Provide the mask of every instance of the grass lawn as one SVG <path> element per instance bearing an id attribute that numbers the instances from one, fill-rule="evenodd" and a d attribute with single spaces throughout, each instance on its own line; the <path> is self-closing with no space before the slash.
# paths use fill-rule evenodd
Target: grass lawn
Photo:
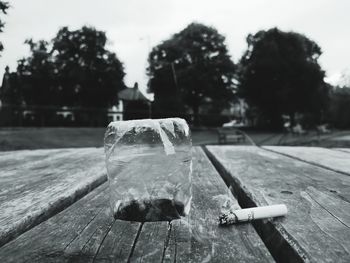
<path id="1" fill-rule="evenodd" d="M 105 128 L 77 128 L 0 128 L 0 151 L 6 151 L 26 149 L 44 149 L 57 148 L 80 147 L 103 147 L 103 141 Z M 284 135 L 280 133 L 256 132 L 248 132 L 248 134 L 256 144 L 263 145 L 303 145 L 327 147 L 350 147 L 350 131 L 343 131 L 341 132 L 335 132 L 330 135 L 321 137 L 321 141 L 315 141 L 316 136 L 313 132 L 306 135 L 300 136 Z M 218 144 L 217 134 L 215 129 L 206 129 L 208 130 L 192 131 L 193 145 Z M 248 140 L 245 144 L 251 144 Z"/>
<path id="2" fill-rule="evenodd" d="M 105 128 L 4 128 L 0 130 L 0 150 L 4 151 L 26 149 L 42 149 L 57 148 L 80 147 L 101 147 L 103 143 Z"/>

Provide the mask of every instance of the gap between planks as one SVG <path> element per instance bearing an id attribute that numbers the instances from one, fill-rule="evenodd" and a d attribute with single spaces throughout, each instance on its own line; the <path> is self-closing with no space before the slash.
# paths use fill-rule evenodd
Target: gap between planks
<path id="1" fill-rule="evenodd" d="M 271 221 L 256 220 L 252 222 L 253 227 L 260 237 L 276 262 L 287 262 L 284 260 L 288 259 L 290 263 L 291 262 L 304 262 L 308 260 L 307 252 L 300 246 L 298 244 L 285 230 L 284 234 L 288 236 L 288 238 L 282 235 L 275 227 Z M 206 146 L 202 146 L 203 151 L 207 156 L 225 183 L 229 188 L 241 207 L 242 208 L 258 207 L 257 205 L 249 195 L 245 191 L 237 179 L 231 176 L 213 154 L 208 150 Z M 282 249 L 284 257 L 282 258 L 279 256 L 281 253 Z M 273 246 L 273 244 L 279 244 L 278 247 Z M 292 243 L 297 247 L 292 247 L 291 244 Z M 264 148 L 258 147 L 262 149 Z"/>
<path id="2" fill-rule="evenodd" d="M 164 262 L 166 252 L 169 247 L 169 244 L 173 229 L 171 220 L 170 222 L 167 223 L 167 231 L 163 249 L 162 254 L 161 262 Z M 135 250 L 136 245 L 139 239 L 143 227 L 145 223 L 141 223 L 141 225 L 140 225 L 136 236 L 133 243 L 130 253 L 128 257 L 127 262 L 132 262 L 132 258 Z M 96 254 L 97 255 L 99 251 L 97 251 Z M 175 257 L 176 255 L 176 250 L 175 252 Z M 101 244 L 103 243 L 102 241 Z M 94 260 L 93 262 L 95 262 Z M 176 249 L 176 246 L 175 247 Z"/>
<path id="3" fill-rule="evenodd" d="M 73 197 L 73 199 L 71 195 L 63 200 L 60 199 L 55 202 L 45 211 L 39 216 L 27 221 L 27 223 L 14 231 L 14 232 L 10 233 L 2 239 L 0 241 L 0 248 L 6 244 L 11 241 L 43 222 L 49 219 L 57 214 L 61 212 L 79 200 L 98 187 L 107 181 L 107 176 L 108 175 L 104 174 L 96 180 L 91 183 L 92 184 L 87 185 L 83 188 L 78 190 Z"/>
<path id="4" fill-rule="evenodd" d="M 134 252 L 136 245 L 142 230 L 142 228 L 144 224 L 143 222 L 139 227 L 138 231 L 133 243 L 130 253 L 127 260 L 128 263 L 131 262 L 132 256 Z"/>
<path id="5" fill-rule="evenodd" d="M 350 154 L 350 148 L 329 148 L 332 150 L 339 151 L 343 153 L 346 153 Z"/>
<path id="6" fill-rule="evenodd" d="M 322 165 L 322 164 L 311 161 L 308 161 L 304 159 L 289 154 L 276 151 L 272 149 L 263 147 L 258 147 L 261 149 L 267 151 L 284 156 L 289 158 L 303 162 L 308 164 L 311 165 L 322 168 L 326 170 L 327 170 L 338 173 L 343 175 L 350 176 L 350 174 L 346 172 L 332 168 L 328 166 Z M 343 150 L 342 152 L 344 152 Z"/>

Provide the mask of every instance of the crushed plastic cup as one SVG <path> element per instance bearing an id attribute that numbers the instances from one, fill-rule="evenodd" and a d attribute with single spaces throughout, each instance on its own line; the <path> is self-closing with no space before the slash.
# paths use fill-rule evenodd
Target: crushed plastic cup
<path id="1" fill-rule="evenodd" d="M 189 128 L 185 120 L 178 118 L 171 118 L 167 119 L 149 119 L 111 122 L 107 129 L 104 142 L 110 197 L 111 208 L 115 219 L 144 222 L 149 221 L 170 221 L 188 215 L 191 204 L 191 176 L 192 172 L 191 137 Z"/>

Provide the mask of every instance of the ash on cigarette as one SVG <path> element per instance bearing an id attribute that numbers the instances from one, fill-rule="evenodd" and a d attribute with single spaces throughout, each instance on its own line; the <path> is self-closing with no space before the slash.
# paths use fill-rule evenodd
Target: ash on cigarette
<path id="1" fill-rule="evenodd" d="M 235 213 L 231 212 L 226 212 L 228 213 L 222 213 L 219 217 L 219 225 L 222 226 L 227 226 L 238 222 L 238 219 Z"/>

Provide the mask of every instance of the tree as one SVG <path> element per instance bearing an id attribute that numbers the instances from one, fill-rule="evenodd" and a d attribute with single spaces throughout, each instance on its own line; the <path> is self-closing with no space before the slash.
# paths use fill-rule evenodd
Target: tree
<path id="1" fill-rule="evenodd" d="M 200 108 L 205 102 L 212 101 L 211 105 L 219 111 L 225 107 L 234 96 L 233 89 L 233 80 L 235 68 L 234 64 L 231 60 L 224 42 L 225 38 L 218 33 L 216 29 L 197 23 L 192 23 L 183 30 L 152 49 L 148 59 L 149 65 L 147 72 L 150 78 L 149 85 L 149 92 L 154 92 L 154 98 L 155 110 L 163 116 L 170 115 L 177 115 L 189 108 L 194 114 L 196 123 L 198 116 Z"/>
<path id="2" fill-rule="evenodd" d="M 4 1 L 0 1 L 0 14 L 7 14 L 7 9 L 10 7 L 8 2 Z M 4 23 L 0 17 L 0 32 L 3 32 L 3 28 L 5 24 Z M 3 49 L 3 45 L 0 41 L 0 53 Z"/>
<path id="3" fill-rule="evenodd" d="M 30 105 L 42 106 L 49 105 L 58 105 L 57 96 L 59 95 L 56 89 L 57 86 L 55 82 L 55 67 L 48 42 L 43 40 L 35 42 L 31 39 L 24 41 L 30 47 L 30 56 L 22 59 L 18 61 L 17 74 L 19 77 L 19 84 L 21 87 L 22 94 L 25 104 Z"/>
<path id="4" fill-rule="evenodd" d="M 29 46 L 30 54 L 27 58 L 23 58 L 18 61 L 17 69 L 16 73 L 11 73 L 13 77 L 10 87 L 12 93 L 16 91 L 16 100 L 13 104 L 30 106 L 31 110 L 35 108 L 36 118 L 36 123 L 42 126 L 47 125 L 49 121 L 55 118 L 55 110 L 48 110 L 48 106 L 58 105 L 57 98 L 58 93 L 57 92 L 55 82 L 55 69 L 52 56 L 50 50 L 50 46 L 48 42 L 44 40 L 42 40 L 35 42 L 31 39 L 29 39 L 24 42 Z"/>
<path id="5" fill-rule="evenodd" d="M 0 90 L 0 97 L 1 105 L 5 105 L 9 106 L 20 105 L 22 101 L 22 96 L 20 86 L 18 82 L 18 77 L 16 73 L 14 72 L 10 72 L 10 70 L 8 66 L 5 67 L 5 72 L 3 78 L 2 84 Z"/>
<path id="6" fill-rule="evenodd" d="M 249 34 L 247 38 L 248 48 L 240 61 L 239 80 L 239 91 L 247 100 L 252 106 L 256 106 L 260 110 L 271 120 L 273 126 L 279 126 L 282 114 L 286 114 L 290 116 L 293 125 L 295 113 L 310 113 L 321 114 L 321 111 L 325 109 L 328 95 L 328 89 L 323 80 L 325 75 L 318 62 L 318 58 L 322 54 L 321 49 L 315 42 L 300 34 L 292 32 L 284 32 L 274 28 L 266 31 L 262 30 L 253 35 Z"/>
<path id="7" fill-rule="evenodd" d="M 36 42 L 30 39 L 25 42 L 30 47 L 30 55 L 18 61 L 17 73 L 20 79 L 25 103 L 29 105 L 40 105 L 75 106 L 105 108 L 114 104 L 117 100 L 117 93 L 125 87 L 123 80 L 125 74 L 121 63 L 113 52 L 108 51 L 105 47 L 107 40 L 105 33 L 90 27 L 84 27 L 78 30 L 70 31 L 66 26 L 59 30 L 59 31 L 54 39 L 50 43 L 44 40 Z"/>
<path id="8" fill-rule="evenodd" d="M 344 129 L 350 127 L 350 117 L 349 119 L 350 113 L 350 74 L 343 73 L 340 79 L 335 87 L 332 87 L 330 94 L 330 105 L 328 115 L 328 121 L 338 128 Z"/>
<path id="9" fill-rule="evenodd" d="M 107 120 L 106 109 L 117 102 L 118 96 L 118 92 L 125 87 L 123 80 L 124 74 L 123 65 L 118 59 L 115 53 L 108 51 L 106 48 L 107 39 L 105 33 L 94 28 L 90 27 L 84 27 L 78 30 L 70 31 L 67 27 L 63 27 L 57 34 L 55 38 L 50 42 L 43 40 L 35 42 L 30 39 L 25 42 L 30 47 L 30 55 L 18 61 L 17 72 L 16 72 L 18 88 L 21 92 L 24 104 L 31 106 L 41 106 L 35 108 L 41 120 L 41 125 L 47 124 L 47 119 L 52 119 L 51 123 L 55 125 L 55 107 L 50 106 L 64 106 L 90 108 L 75 112 L 75 120 L 82 125 L 91 124 L 104 125 Z M 12 84 L 11 88 L 15 88 Z"/>
<path id="10" fill-rule="evenodd" d="M 82 29 L 70 31 L 66 26 L 60 29 L 53 41 L 53 47 L 52 52 L 54 59 L 58 88 L 61 92 L 61 99 L 60 104 L 70 106 L 98 107 L 101 108 L 111 106 L 117 102 L 117 92 L 125 88 L 123 80 L 125 74 L 122 63 L 120 62 L 115 53 L 111 52 L 106 49 L 107 38 L 105 33 L 94 28 L 84 26 Z"/>

